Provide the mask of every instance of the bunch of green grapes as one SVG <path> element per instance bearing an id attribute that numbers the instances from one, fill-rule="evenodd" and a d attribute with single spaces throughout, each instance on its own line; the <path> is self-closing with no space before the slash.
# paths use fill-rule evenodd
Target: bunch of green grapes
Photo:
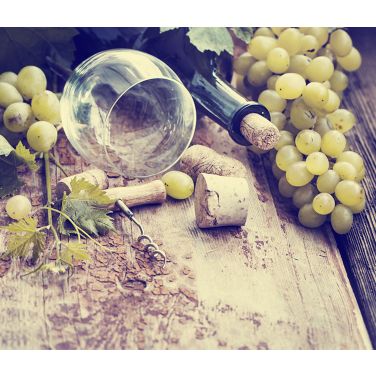
<path id="1" fill-rule="evenodd" d="M 258 102 L 264 105 L 271 113 L 271 120 L 281 132 L 280 140 L 271 154 L 273 175 L 279 180 L 278 187 L 282 196 L 292 199 L 293 203 L 299 210 L 298 216 L 300 223 L 307 227 L 319 227 L 329 218 L 334 231 L 340 234 L 349 232 L 353 222 L 353 214 L 361 212 L 364 208 L 366 201 L 364 191 L 360 183 L 366 174 L 362 157 L 349 149 L 345 134 L 353 128 L 356 123 L 355 115 L 348 110 L 340 107 L 343 94 L 348 85 L 347 72 L 357 71 L 361 64 L 361 55 L 353 45 L 351 38 L 345 30 L 341 29 L 330 30 L 323 27 L 291 28 L 271 28 L 263 27 L 257 29 L 248 46 L 248 50 L 234 61 L 234 81 L 238 90 L 248 96 L 259 87 Z"/>

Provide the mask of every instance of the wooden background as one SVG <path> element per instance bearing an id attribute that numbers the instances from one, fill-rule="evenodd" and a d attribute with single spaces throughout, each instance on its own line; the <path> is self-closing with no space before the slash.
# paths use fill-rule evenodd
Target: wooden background
<path id="1" fill-rule="evenodd" d="M 371 349 L 370 335 L 374 335 L 375 301 L 374 206 L 374 128 L 373 115 L 376 103 L 376 69 L 372 66 L 375 57 L 368 34 L 357 33 L 355 42 L 366 56 L 362 69 L 352 77 L 346 105 L 356 112 L 359 122 L 351 138 L 354 148 L 361 151 L 367 162 L 366 192 L 369 202 L 366 212 L 356 216 L 355 226 L 349 235 L 338 237 L 339 250 L 329 224 L 318 230 L 310 230 L 300 227 L 290 204 L 279 197 L 267 158 L 247 154 L 246 150 L 233 143 L 225 132 L 209 120 L 200 121 L 194 142 L 204 144 L 241 160 L 247 165 L 252 198 L 247 224 L 242 228 L 226 228 L 201 231 L 195 226 L 193 200 L 177 201 L 169 199 L 164 205 L 134 209 L 149 233 L 158 240 L 168 255 L 169 261 L 164 272 L 152 265 L 136 248 L 137 229 L 125 218 L 115 214 L 116 226 L 120 233 L 100 239 L 114 250 L 108 254 L 92 248 L 92 265 L 78 266 L 72 278 L 42 274 L 21 278 L 18 263 L 0 262 L 0 348 L 7 349 Z M 80 172 L 87 167 L 62 137 L 57 146 L 60 161 L 70 173 Z M 34 206 L 43 202 L 43 183 L 38 175 L 25 174 L 23 192 L 31 197 Z M 53 184 L 62 177 L 59 170 L 53 169 Z M 110 185 L 122 184 L 121 178 L 113 177 Z M 1 223 L 7 221 L 1 203 Z M 6 234 L 0 233 L 0 244 L 4 243 Z"/>

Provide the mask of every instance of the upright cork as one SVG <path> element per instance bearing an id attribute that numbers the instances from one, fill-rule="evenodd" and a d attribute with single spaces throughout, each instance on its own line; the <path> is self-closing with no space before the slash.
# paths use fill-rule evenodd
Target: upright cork
<path id="1" fill-rule="evenodd" d="M 280 133 L 277 127 L 266 118 L 256 113 L 252 113 L 247 115 L 242 119 L 240 127 L 240 132 L 250 143 L 263 150 L 269 150 L 273 148 L 277 143 L 280 137 Z"/>

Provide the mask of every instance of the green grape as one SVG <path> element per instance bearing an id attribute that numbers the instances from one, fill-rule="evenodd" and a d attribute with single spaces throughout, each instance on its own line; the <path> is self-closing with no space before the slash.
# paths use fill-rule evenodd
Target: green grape
<path id="1" fill-rule="evenodd" d="M 324 81 L 322 84 L 328 89 L 330 89 L 331 88 L 330 83 L 329 81 Z"/>
<path id="2" fill-rule="evenodd" d="M 318 177 L 316 182 L 317 188 L 319 192 L 324 192 L 329 193 L 331 194 L 335 192 L 336 185 L 340 182 L 340 178 L 338 174 L 333 170 L 328 170 L 323 174 Z"/>
<path id="3" fill-rule="evenodd" d="M 21 95 L 14 86 L 6 82 L 0 82 L 0 107 L 4 107 L 5 108 L 14 103 L 23 102 L 23 99 Z"/>
<path id="4" fill-rule="evenodd" d="M 305 34 L 314 36 L 317 40 L 320 46 L 322 46 L 327 43 L 329 36 L 328 28 L 326 27 L 309 27 L 306 33 Z"/>
<path id="5" fill-rule="evenodd" d="M 323 56 L 320 56 L 315 58 L 310 62 L 305 71 L 306 76 L 310 81 L 317 82 L 322 82 L 326 81 L 330 79 L 334 71 L 334 66 L 331 60 L 327 57 Z"/>
<path id="6" fill-rule="evenodd" d="M 264 85 L 272 74 L 273 73 L 269 70 L 265 61 L 258 61 L 252 65 L 247 74 L 247 79 L 250 84 L 257 87 L 260 86 Z"/>
<path id="7" fill-rule="evenodd" d="M 317 191 L 313 184 L 308 184 L 301 187 L 298 187 L 294 193 L 292 199 L 294 206 L 300 209 L 300 208 L 306 204 L 310 204 L 317 193 Z"/>
<path id="8" fill-rule="evenodd" d="M 50 91 L 46 90 L 45 91 L 37 94 L 33 97 L 31 105 L 33 112 L 38 120 L 42 120 L 47 121 L 53 124 L 57 124 L 61 122 L 60 111 L 60 102 L 58 98 L 55 93 Z"/>
<path id="9" fill-rule="evenodd" d="M 315 112 L 310 108 L 306 104 L 301 97 L 293 102 L 291 107 L 290 118 L 292 123 L 294 127 L 300 130 L 312 128 L 315 124 L 317 119 Z"/>
<path id="10" fill-rule="evenodd" d="M 291 198 L 293 195 L 296 189 L 297 188 L 293 186 L 288 183 L 285 176 L 282 176 L 279 180 L 278 185 L 278 189 L 281 195 L 286 198 Z"/>
<path id="11" fill-rule="evenodd" d="M 234 71 L 233 77 L 233 81 L 232 81 L 235 88 L 241 93 L 246 96 L 247 96 L 251 93 L 249 85 L 246 81 L 246 79 L 245 77 L 240 75 L 235 72 Z"/>
<path id="12" fill-rule="evenodd" d="M 361 201 L 357 204 L 356 205 L 348 206 L 351 209 L 352 213 L 357 214 L 361 212 L 365 209 L 366 201 L 365 197 L 363 197 Z"/>
<path id="13" fill-rule="evenodd" d="M 254 34 L 254 37 L 259 36 L 265 36 L 275 38 L 275 35 L 272 30 L 268 27 L 258 27 Z"/>
<path id="14" fill-rule="evenodd" d="M 7 71 L 9 72 L 5 72 L 1 74 L 0 75 L 0 82 L 5 82 L 13 86 L 15 86 L 17 79 L 17 74 L 16 74 L 13 72 Z"/>
<path id="15" fill-rule="evenodd" d="M 307 155 L 320 150 L 321 142 L 321 135 L 313 130 L 309 130 L 307 129 L 305 130 L 300 131 L 296 137 L 295 142 L 296 146 L 301 153 Z"/>
<path id="16" fill-rule="evenodd" d="M 301 161 L 303 158 L 302 154 L 301 154 L 295 146 L 291 145 L 285 145 L 279 149 L 276 155 L 276 163 L 279 168 L 284 171 L 286 171 L 289 165 L 295 162 Z"/>
<path id="17" fill-rule="evenodd" d="M 299 161 L 291 164 L 287 167 L 286 174 L 286 178 L 289 184 L 296 187 L 300 187 L 305 185 L 309 183 L 314 177 L 314 175 L 312 174 L 307 170 L 305 161 Z"/>
<path id="18" fill-rule="evenodd" d="M 356 122 L 356 119 L 353 113 L 345 109 L 338 109 L 332 113 L 327 115 L 327 117 L 329 121 L 333 128 L 343 133 L 347 132 L 352 129 Z"/>
<path id="19" fill-rule="evenodd" d="M 290 57 L 290 62 L 289 67 L 287 72 L 290 73 L 296 73 L 300 75 L 304 78 L 306 78 L 305 71 L 311 60 L 312 59 L 304 55 L 295 55 Z"/>
<path id="20" fill-rule="evenodd" d="M 286 145 L 294 145 L 294 135 L 290 132 L 285 130 L 281 130 L 283 131 L 280 131 L 280 137 L 276 145 L 275 144 L 275 148 L 277 151 Z"/>
<path id="21" fill-rule="evenodd" d="M 301 96 L 302 92 L 306 85 L 305 79 L 300 75 L 296 73 L 286 73 L 280 76 L 276 82 L 276 90 L 281 97 L 285 99 L 295 99 Z"/>
<path id="22" fill-rule="evenodd" d="M 331 214 L 331 224 L 334 231 L 339 234 L 345 234 L 349 232 L 352 226 L 353 222 L 353 214 L 351 210 L 347 207 L 341 204 L 337 204 L 339 205 L 336 205 L 332 213 Z"/>
<path id="23" fill-rule="evenodd" d="M 301 42 L 300 53 L 309 57 L 314 57 L 316 54 L 319 48 L 319 43 L 315 37 L 311 35 L 304 35 L 301 40 Z"/>
<path id="24" fill-rule="evenodd" d="M 338 110 L 341 101 L 337 93 L 332 90 L 329 89 L 328 92 L 328 99 L 323 108 L 324 111 L 328 113 L 332 113 Z"/>
<path id="25" fill-rule="evenodd" d="M 276 47 L 268 52 L 267 58 L 266 61 L 268 68 L 274 73 L 283 73 L 287 71 L 289 67 L 290 62 L 290 58 L 288 53 L 285 49 L 280 47 Z"/>
<path id="26" fill-rule="evenodd" d="M 286 115 L 280 112 L 271 112 L 270 114 L 271 118 L 271 122 L 280 130 L 283 130 L 285 126 L 286 122 Z"/>
<path id="27" fill-rule="evenodd" d="M 352 48 L 352 40 L 348 33 L 342 29 L 338 29 L 331 33 L 330 40 L 330 44 L 331 48 L 336 56 L 341 57 L 343 57 L 349 54 Z"/>
<path id="28" fill-rule="evenodd" d="M 319 227 L 324 223 L 326 219 L 326 215 L 321 215 L 315 212 L 312 206 L 312 204 L 304 204 L 300 209 L 298 215 L 299 222 L 304 226 L 310 228 L 315 228 Z"/>
<path id="29" fill-rule="evenodd" d="M 355 180 L 355 179 L 357 175 L 357 171 L 356 169 L 351 163 L 343 161 L 342 162 L 340 161 L 341 162 L 336 162 L 333 166 L 333 170 L 336 171 L 342 180 Z"/>
<path id="30" fill-rule="evenodd" d="M 275 178 L 279 180 L 281 177 L 285 175 L 285 172 L 280 169 L 279 168 L 276 164 L 275 161 L 272 165 L 272 172 Z"/>
<path id="31" fill-rule="evenodd" d="M 362 61 L 361 55 L 357 49 L 353 47 L 348 55 L 347 55 L 343 57 L 337 57 L 337 60 L 340 66 L 345 70 L 351 72 L 358 70 L 360 68 Z"/>
<path id="32" fill-rule="evenodd" d="M 54 125 L 45 121 L 38 121 L 30 126 L 27 132 L 27 140 L 29 144 L 35 151 L 40 152 L 48 152 L 55 144 L 57 140 L 57 131 Z"/>
<path id="33" fill-rule="evenodd" d="M 30 105 L 26 103 L 13 103 L 7 107 L 3 115 L 3 121 L 6 128 L 11 132 L 18 133 L 26 131 L 29 127 L 35 120 Z"/>
<path id="34" fill-rule="evenodd" d="M 364 167 L 364 162 L 362 157 L 357 153 L 353 151 L 346 151 L 338 155 L 336 162 L 346 162 L 350 163 L 355 167 L 356 171 L 360 171 L 365 168 Z"/>
<path id="35" fill-rule="evenodd" d="M 26 197 L 22 195 L 15 195 L 8 200 L 6 204 L 6 211 L 9 217 L 15 220 L 19 220 L 24 218 L 26 217 L 31 213 L 32 207 L 30 200 Z"/>
<path id="36" fill-rule="evenodd" d="M 257 36 L 253 38 L 252 38 L 250 42 L 248 47 L 248 51 L 252 56 L 258 60 L 265 60 L 269 51 L 276 47 L 277 47 L 277 41 L 275 38 L 264 36 Z"/>
<path id="37" fill-rule="evenodd" d="M 236 73 L 243 76 L 246 75 L 249 69 L 256 61 L 256 60 L 250 53 L 246 52 L 242 54 L 239 57 L 233 61 L 233 68 Z"/>
<path id="38" fill-rule="evenodd" d="M 32 99 L 34 95 L 46 90 L 47 84 L 47 80 L 45 75 L 41 69 L 35 66 L 27 66 L 22 68 L 18 75 L 16 86 L 19 91 L 23 96 L 24 98 L 28 99 Z"/>
<path id="39" fill-rule="evenodd" d="M 335 194 L 338 200 L 343 204 L 348 206 L 357 205 L 363 200 L 364 196 L 364 191 L 360 184 L 354 181 L 350 180 L 341 180 L 337 185 L 335 189 Z"/>
<path id="40" fill-rule="evenodd" d="M 331 89 L 337 92 L 341 92 L 345 90 L 348 86 L 348 79 L 347 75 L 343 72 L 338 70 L 335 70 L 332 76 L 329 81 L 331 85 Z"/>
<path id="41" fill-rule="evenodd" d="M 314 197 L 312 204 L 312 206 L 315 212 L 319 214 L 324 215 L 330 214 L 333 210 L 335 206 L 335 201 L 331 194 L 327 193 L 320 193 Z"/>
<path id="42" fill-rule="evenodd" d="M 346 146 L 346 139 L 344 135 L 340 132 L 336 130 L 332 130 L 326 133 L 325 133 L 323 137 L 322 138 L 321 149 L 327 156 L 335 158 L 336 157 L 340 155 L 344 150 Z"/>
<path id="43" fill-rule="evenodd" d="M 317 53 L 317 56 L 325 56 L 329 58 L 333 63 L 335 59 L 335 56 L 330 48 L 330 45 L 326 45 L 326 46 L 319 49 Z"/>
<path id="44" fill-rule="evenodd" d="M 194 188 L 194 182 L 190 176 L 180 171 L 169 171 L 163 175 L 161 179 L 165 185 L 166 189 L 166 193 L 171 197 L 177 199 L 184 199 L 188 198 L 193 194 Z"/>
<path id="45" fill-rule="evenodd" d="M 307 156 L 306 160 L 306 164 L 307 170 L 311 173 L 315 175 L 321 175 L 327 172 L 329 168 L 329 161 L 327 157 L 324 153 L 318 151 L 312 153 Z"/>
<path id="46" fill-rule="evenodd" d="M 297 54 L 301 47 L 301 42 L 303 35 L 298 29 L 294 28 L 287 28 L 280 33 L 278 39 L 278 45 L 283 48 L 287 51 L 289 55 L 293 55 Z"/>
<path id="47" fill-rule="evenodd" d="M 358 182 L 359 182 L 363 180 L 365 176 L 365 169 L 363 166 L 363 168 L 358 171 L 357 172 L 357 176 L 356 174 L 355 181 Z"/>
<path id="48" fill-rule="evenodd" d="M 298 28 L 301 33 L 306 34 L 308 33 L 309 27 L 300 27 Z"/>
<path id="49" fill-rule="evenodd" d="M 279 36 L 282 32 L 284 30 L 288 28 L 284 27 L 271 27 L 272 32 L 277 36 Z"/>
<path id="50" fill-rule="evenodd" d="M 329 98 L 329 92 L 327 88 L 321 83 L 315 82 L 311 82 L 304 88 L 302 96 L 304 101 L 307 105 L 308 106 L 313 107 L 319 109 L 323 109 Z"/>
<path id="51" fill-rule="evenodd" d="M 277 81 L 280 76 L 278 75 L 273 75 L 269 77 L 267 81 L 267 89 L 271 90 L 275 90 L 276 81 Z"/>
<path id="52" fill-rule="evenodd" d="M 275 90 L 265 90 L 260 93 L 260 94 L 258 98 L 258 102 L 262 104 L 271 112 L 282 112 L 285 108 L 287 104 L 287 103 L 286 99 L 281 98 Z"/>
<path id="53" fill-rule="evenodd" d="M 333 129 L 328 121 L 326 117 L 322 117 L 318 118 L 314 127 L 314 130 L 318 133 L 319 133 L 322 138 L 323 136 L 323 135 Z"/>

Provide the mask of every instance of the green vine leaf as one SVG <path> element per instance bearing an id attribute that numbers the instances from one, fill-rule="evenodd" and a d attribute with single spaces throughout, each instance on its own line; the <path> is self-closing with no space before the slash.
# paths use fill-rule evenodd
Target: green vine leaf
<path id="1" fill-rule="evenodd" d="M 35 154 L 32 154 L 29 149 L 28 149 L 23 145 L 21 141 L 20 140 L 15 149 L 15 152 L 18 158 L 24 163 L 26 163 L 30 170 L 35 171 L 38 169 L 38 166 L 35 159 Z"/>
<path id="2" fill-rule="evenodd" d="M 4 136 L 0 135 L 0 155 L 3 156 L 7 157 L 10 153 L 14 151 L 14 148 L 12 147 Z"/>
<path id="3" fill-rule="evenodd" d="M 254 29 L 251 27 L 231 27 L 231 29 L 237 38 L 241 40 L 247 44 L 249 43 L 253 35 Z"/>
<path id="4" fill-rule="evenodd" d="M 83 261 L 90 262 L 91 260 L 90 256 L 87 249 L 86 244 L 81 243 L 77 242 L 69 242 L 67 243 L 62 243 L 63 247 L 64 245 L 64 250 L 61 252 L 60 259 L 67 264 L 72 265 L 73 265 L 73 262 Z"/>
<path id="5" fill-rule="evenodd" d="M 219 55 L 224 51 L 226 51 L 232 55 L 233 53 L 233 42 L 230 34 L 226 27 L 192 27 L 187 34 L 189 38 L 191 43 L 201 52 L 212 51 Z"/>

